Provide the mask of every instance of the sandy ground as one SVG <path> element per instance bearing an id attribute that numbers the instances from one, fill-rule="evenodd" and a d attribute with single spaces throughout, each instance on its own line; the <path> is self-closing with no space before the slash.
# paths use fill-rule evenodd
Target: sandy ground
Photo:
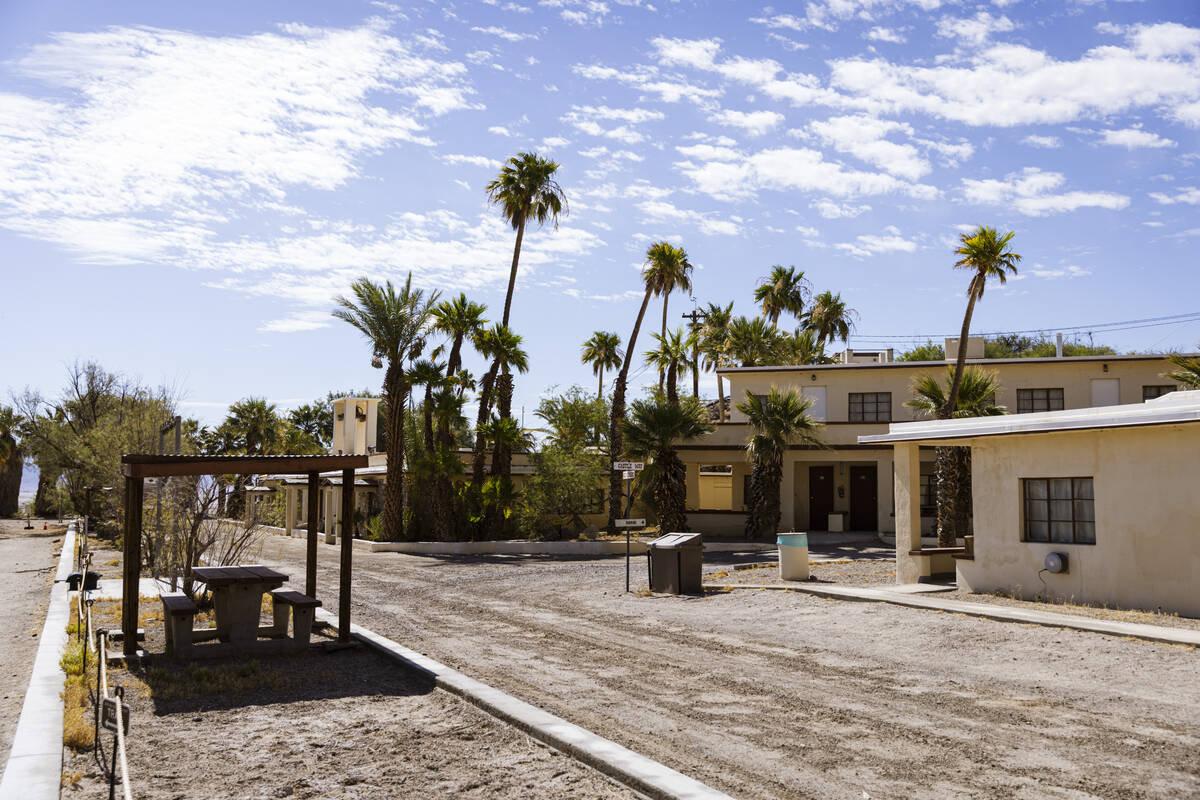
<path id="1" fill-rule="evenodd" d="M 594 771 L 499 722 L 464 701 L 435 688 L 431 682 L 364 647 L 349 651 L 266 657 L 252 663 L 225 660 L 185 664 L 162 660 L 146 669 L 113 672 L 112 682 L 125 686 L 132 713 L 128 754 L 134 796 L 142 800 L 186 800 L 199 797 L 242 798 L 504 798 L 551 797 L 623 800 L 637 796 Z M 63 773 L 80 773 L 80 780 L 62 793 L 64 798 L 106 797 L 102 774 L 91 754 L 69 754 Z M 161 648 L 161 633 L 150 629 L 147 649 Z M 104 747 L 111 747 L 111 736 L 104 734 Z"/>
<path id="2" fill-rule="evenodd" d="M 873 603 L 831 601 L 794 593 L 731 592 L 696 598 L 624 594 L 624 560 L 523 557 L 425 557 L 355 552 L 355 621 L 735 796 L 750 798 L 979 797 L 1138 798 L 1200 795 L 1200 652 L 1183 648 L 1086 633 L 1003 623 Z M 261 558 L 301 578 L 303 542 L 275 536 L 264 543 Z M 319 594 L 332 606 L 337 578 L 335 548 L 320 545 Z M 645 559 L 634 560 L 634 589 L 645 586 Z"/>
<path id="3" fill-rule="evenodd" d="M 1200 630 L 1200 619 L 1169 614 L 1063 603 L 1029 601 L 996 594 L 972 593 L 962 589 L 935 594 L 937 598 L 1046 611 L 1094 618 L 1196 630 Z M 814 582 L 878 588 L 895 585 L 894 563 L 874 559 L 847 563 L 814 561 L 810 563 L 810 576 Z M 749 584 L 766 585 L 789 585 L 794 582 L 779 579 L 777 564 L 748 569 L 712 568 L 704 574 L 704 582 L 733 586 Z"/>
<path id="4" fill-rule="evenodd" d="M 51 523 L 49 531 L 42 531 L 42 522 L 37 519 L 35 531 L 24 531 L 25 520 L 0 520 L 0 590 L 0 692 L 6 707 L 16 711 L 0 715 L 0 753 L 7 760 L 43 625 L 51 586 L 57 564 L 56 558 L 61 546 L 63 528 Z"/>

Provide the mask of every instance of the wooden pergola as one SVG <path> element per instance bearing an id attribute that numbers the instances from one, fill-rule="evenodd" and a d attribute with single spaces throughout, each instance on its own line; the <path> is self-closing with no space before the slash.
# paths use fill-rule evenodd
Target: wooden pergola
<path id="1" fill-rule="evenodd" d="M 126 454 L 122 458 L 122 472 L 125 477 L 125 501 L 122 627 L 124 654 L 131 657 L 137 653 L 138 612 L 142 554 L 142 521 L 145 477 L 221 475 L 226 474 L 252 475 L 263 474 L 308 474 L 308 507 L 305 594 L 316 597 L 317 534 L 320 473 L 341 470 L 343 480 L 340 549 L 339 602 L 339 641 L 349 641 L 352 562 L 352 546 L 354 535 L 354 471 L 368 466 L 368 455 L 333 455 L 227 456 Z"/>

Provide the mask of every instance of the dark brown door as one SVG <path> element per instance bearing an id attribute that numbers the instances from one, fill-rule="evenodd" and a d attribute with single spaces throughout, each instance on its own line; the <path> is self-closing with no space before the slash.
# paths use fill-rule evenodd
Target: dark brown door
<path id="1" fill-rule="evenodd" d="M 828 515 L 834 511 L 834 471 L 832 466 L 809 466 L 809 522 L 808 531 L 828 531 Z"/>
<path id="2" fill-rule="evenodd" d="M 874 531 L 878 529 L 877 466 L 850 466 L 850 529 L 857 531 Z"/>

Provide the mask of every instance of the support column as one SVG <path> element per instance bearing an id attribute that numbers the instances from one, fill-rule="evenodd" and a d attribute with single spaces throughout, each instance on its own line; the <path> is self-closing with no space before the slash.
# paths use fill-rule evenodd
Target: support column
<path id="1" fill-rule="evenodd" d="M 780 532 L 794 531 L 797 527 L 795 523 L 795 474 L 796 462 L 794 456 L 785 453 L 782 469 L 780 495 Z"/>
<path id="2" fill-rule="evenodd" d="M 319 473 L 315 472 L 308 473 L 307 496 L 308 505 L 307 512 L 306 571 L 305 594 L 310 597 L 316 598 L 316 578 L 320 484 Z"/>
<path id="3" fill-rule="evenodd" d="M 138 622 L 139 587 L 142 555 L 141 548 L 144 486 L 142 477 L 127 476 L 125 488 L 125 515 L 124 524 L 122 617 L 123 651 L 126 656 L 135 656 L 138 648 L 137 634 Z"/>
<path id="4" fill-rule="evenodd" d="M 877 477 L 877 532 L 895 532 L 895 501 L 893 467 L 893 459 L 891 454 L 881 455 L 876 461 Z"/>
<path id="5" fill-rule="evenodd" d="M 342 522 L 339 579 L 339 633 L 338 638 L 339 642 L 350 642 L 350 610 L 352 567 L 352 553 L 354 534 L 354 469 L 347 469 L 342 471 Z"/>
<path id="6" fill-rule="evenodd" d="M 896 567 L 897 583 L 916 583 L 921 576 L 923 571 L 923 558 L 909 555 L 910 550 L 919 550 L 921 545 L 920 486 L 920 448 L 916 443 L 896 443 L 894 450 L 895 477 L 894 482 L 896 534 Z"/>
<path id="7" fill-rule="evenodd" d="M 285 516 L 284 520 L 285 526 L 285 533 L 290 539 L 296 522 L 296 512 L 297 492 L 294 486 L 285 484 Z"/>

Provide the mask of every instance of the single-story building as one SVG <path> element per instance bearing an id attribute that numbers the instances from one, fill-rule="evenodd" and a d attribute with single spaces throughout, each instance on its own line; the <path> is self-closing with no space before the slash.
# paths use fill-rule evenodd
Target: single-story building
<path id="1" fill-rule="evenodd" d="M 888 433 L 860 437 L 860 443 L 894 447 L 897 566 L 897 582 L 910 583 L 951 566 L 960 586 L 976 592 L 1007 592 L 1026 597 L 1041 595 L 1069 601 L 1200 615 L 1200 390 L 1170 393 L 1144 403 L 991 417 L 891 424 Z M 974 533 L 972 545 L 951 554 L 922 549 L 920 534 L 920 446 L 970 446 L 971 450 Z"/>

